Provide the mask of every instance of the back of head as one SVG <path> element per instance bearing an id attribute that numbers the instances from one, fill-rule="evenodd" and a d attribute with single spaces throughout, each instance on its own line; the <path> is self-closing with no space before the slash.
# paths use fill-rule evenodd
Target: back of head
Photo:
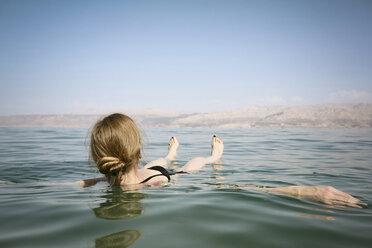
<path id="1" fill-rule="evenodd" d="M 109 177 L 112 176 L 117 176 L 125 172 L 125 170 L 132 166 L 136 166 L 140 157 L 141 143 L 141 139 L 139 131 L 134 121 L 126 115 L 116 113 L 106 117 L 95 124 L 92 130 L 90 145 L 90 149 L 91 155 L 101 173 Z"/>

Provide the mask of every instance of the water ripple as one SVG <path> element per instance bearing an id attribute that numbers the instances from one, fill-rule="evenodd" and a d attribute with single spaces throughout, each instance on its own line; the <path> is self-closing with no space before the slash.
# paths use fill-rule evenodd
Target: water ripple
<path id="1" fill-rule="evenodd" d="M 273 187 L 295 185 L 331 185 L 349 193 L 369 203 L 372 198 L 370 183 L 372 176 L 372 130 L 320 130 L 300 129 L 292 130 L 250 129 L 146 129 L 144 157 L 149 160 L 165 155 L 169 138 L 175 134 L 180 142 L 178 159 L 173 166 L 178 168 L 195 156 L 208 156 L 210 152 L 210 142 L 212 135 L 216 133 L 224 140 L 225 152 L 221 163 L 207 166 L 199 172 L 175 177 L 170 186 L 161 188 L 148 188 L 136 191 L 117 187 L 111 188 L 103 182 L 87 189 L 65 184 L 50 184 L 50 182 L 72 182 L 85 178 L 98 177 L 97 170 L 88 164 L 87 129 L 29 128 L 0 128 L 0 210 L 1 232 L 0 247 L 107 247 L 117 245 L 124 247 L 132 245 L 136 247 L 278 247 L 368 247 L 372 242 L 372 209 L 371 204 L 361 209 L 345 208 L 334 208 L 306 199 L 299 199 L 283 195 L 270 194 L 255 190 L 249 186 L 266 186 Z"/>

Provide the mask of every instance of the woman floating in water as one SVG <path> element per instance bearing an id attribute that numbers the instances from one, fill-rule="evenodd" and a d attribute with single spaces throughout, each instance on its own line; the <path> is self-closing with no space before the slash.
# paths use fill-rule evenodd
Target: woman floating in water
<path id="1" fill-rule="evenodd" d="M 94 179 L 83 180 L 78 182 L 81 186 L 90 186 L 95 184 L 100 181 L 108 181 L 110 185 L 136 185 L 139 187 L 143 185 L 150 186 L 160 186 L 170 182 L 170 176 L 177 173 L 186 173 L 192 171 L 200 170 L 205 164 L 214 163 L 221 159 L 223 152 L 223 141 L 218 137 L 214 135 L 212 139 L 212 147 L 211 156 L 207 157 L 198 157 L 191 160 L 178 170 L 170 173 L 165 167 L 173 160 L 175 160 L 177 151 L 179 144 L 176 138 L 172 137 L 169 143 L 167 156 L 151 162 L 146 165 L 142 169 L 138 168 L 141 157 L 141 153 L 142 143 L 139 131 L 134 121 L 129 117 L 125 115 L 116 113 L 108 116 L 96 123 L 92 130 L 90 145 L 90 149 L 91 155 L 98 169 L 105 177 Z M 355 207 L 360 207 L 361 201 L 349 195 L 330 186 L 290 186 L 288 187 L 269 188 L 249 187 L 259 190 L 281 193 L 301 198 L 309 198 L 329 204 L 334 205 L 347 205 Z"/>

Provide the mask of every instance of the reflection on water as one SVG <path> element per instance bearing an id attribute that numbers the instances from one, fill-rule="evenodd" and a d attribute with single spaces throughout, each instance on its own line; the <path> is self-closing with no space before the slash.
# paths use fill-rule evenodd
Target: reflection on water
<path id="1" fill-rule="evenodd" d="M 123 248 L 128 247 L 136 241 L 141 235 L 140 231 L 136 230 L 128 230 L 124 231 L 112 234 L 96 239 L 95 243 L 95 247 L 100 248 L 106 248 L 108 247 L 113 248 L 117 247 L 118 248 Z"/>
<path id="2" fill-rule="evenodd" d="M 104 202 L 99 203 L 99 206 L 91 208 L 93 211 L 96 217 L 99 218 L 111 220 L 115 220 L 133 218 L 141 215 L 143 211 L 143 207 L 141 205 L 141 200 L 147 197 L 147 195 L 139 192 L 136 190 L 130 189 L 123 187 L 114 187 L 104 193 L 104 194 L 99 196 L 99 198 L 103 198 Z M 95 239 L 95 247 L 128 247 L 136 241 L 141 236 L 141 232 L 138 230 L 127 230 L 115 233 L 102 237 Z"/>
<path id="3" fill-rule="evenodd" d="M 141 200 L 147 197 L 146 194 L 140 193 L 141 192 L 131 190 L 129 191 L 121 187 L 114 187 L 113 189 L 108 191 L 101 197 L 105 199 L 105 202 L 101 202 L 98 207 L 95 207 L 92 209 L 96 217 L 104 219 L 109 219 L 111 220 L 132 218 L 141 215 L 143 211 L 140 201 Z"/>
<path id="4" fill-rule="evenodd" d="M 221 159 L 215 163 L 211 164 L 212 168 L 212 172 L 211 179 L 214 181 L 210 183 L 207 184 L 215 184 L 217 185 L 225 183 L 225 179 L 227 179 L 221 174 L 218 172 L 224 169 L 222 163 L 222 159 Z"/>
<path id="5" fill-rule="evenodd" d="M 335 218 L 330 216 L 324 216 L 318 215 L 306 214 L 301 213 L 297 214 L 297 216 L 301 216 L 315 219 L 330 220 L 335 220 Z"/>

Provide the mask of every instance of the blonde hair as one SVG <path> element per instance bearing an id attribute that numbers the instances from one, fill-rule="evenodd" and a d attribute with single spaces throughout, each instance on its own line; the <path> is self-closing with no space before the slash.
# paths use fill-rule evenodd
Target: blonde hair
<path id="1" fill-rule="evenodd" d="M 94 126 L 92 130 L 90 144 L 90 153 L 99 171 L 110 179 L 110 185 L 119 185 L 120 183 L 121 176 L 124 175 L 126 170 L 133 166 L 137 166 L 139 160 L 141 156 L 141 149 L 142 145 L 140 133 L 134 121 L 129 117 L 123 114 L 116 113 L 108 116 L 97 122 Z"/>

